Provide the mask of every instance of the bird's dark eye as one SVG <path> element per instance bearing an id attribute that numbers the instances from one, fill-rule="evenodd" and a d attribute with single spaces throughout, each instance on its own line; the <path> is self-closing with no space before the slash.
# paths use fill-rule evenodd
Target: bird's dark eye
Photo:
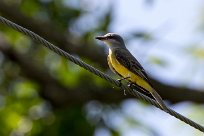
<path id="1" fill-rule="evenodd" d="M 114 37 L 111 35 L 108 36 L 110 40 L 111 39 Z"/>

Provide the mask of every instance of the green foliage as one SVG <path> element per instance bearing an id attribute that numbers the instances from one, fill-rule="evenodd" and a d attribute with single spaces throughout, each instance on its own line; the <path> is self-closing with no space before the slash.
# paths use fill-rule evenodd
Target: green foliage
<path id="1" fill-rule="evenodd" d="M 34 16 L 39 12 L 40 8 L 40 3 L 38 1 L 32 0 L 26 1 L 28 0 L 23 0 L 21 3 L 21 9 L 26 15 L 30 16 Z"/>
<path id="2" fill-rule="evenodd" d="M 0 26 L 0 29 L 4 34 L 3 38 L 7 44 L 8 52 L 0 56 L 1 60 L 0 65 L 0 90 L 0 123 L 1 121 L 0 135 L 45 135 L 54 136 L 58 135 L 62 136 L 73 135 L 73 136 L 80 135 L 93 135 L 95 127 L 88 122 L 84 112 L 82 111 L 84 104 L 75 105 L 68 108 L 62 108 L 52 104 L 53 100 L 47 99 L 42 90 L 45 86 L 43 84 L 44 79 L 49 80 L 42 74 L 40 79 L 38 79 L 38 75 L 33 75 L 28 72 L 25 66 L 28 64 L 33 64 L 33 71 L 45 71 L 55 80 L 62 86 L 66 88 L 79 89 L 83 89 L 83 87 L 90 87 L 95 86 L 102 88 L 107 86 L 108 83 L 98 77 L 92 75 L 86 71 L 62 58 L 46 49 L 39 46 L 26 36 L 7 27 Z M 41 22 L 45 22 L 54 26 L 60 32 L 65 32 L 70 29 L 72 23 L 82 16 L 84 11 L 79 8 L 74 8 L 70 6 L 63 0 L 23 0 L 18 2 L 18 4 L 12 5 L 12 2 L 6 3 L 12 6 L 16 6 L 19 13 L 31 19 L 38 20 Z M 92 48 L 97 48 L 97 46 L 93 45 L 93 32 L 101 31 L 107 30 L 112 18 L 112 17 L 109 11 L 103 18 L 103 23 L 94 30 L 88 31 L 82 35 L 80 39 L 82 43 L 91 44 Z M 27 62 L 20 58 L 26 58 Z M 15 53 L 21 55 L 16 57 Z M 83 58 L 95 64 L 85 57 L 86 58 Z M 11 54 L 13 50 L 15 54 Z M 29 26 L 33 26 L 30 23 Z M 76 100 L 81 98 L 75 98 Z"/>
<path id="3" fill-rule="evenodd" d="M 2 93 L 1 98 L 1 103 L 4 103 L 1 108 L 0 111 L 0 115 L 1 125 L 4 126 L 0 128 L 0 135 L 8 135 L 9 133 L 20 133 L 21 133 L 20 131 L 18 132 L 18 129 L 24 129 L 22 128 L 20 128 L 22 123 L 27 127 L 25 123 L 30 123 L 31 126 L 32 122 L 29 116 L 29 111 L 32 107 L 33 106 L 41 104 L 41 102 L 42 102 L 38 96 L 37 91 L 37 86 L 33 83 L 26 80 L 21 80 L 17 81 L 14 81 L 10 88 L 8 93 L 4 95 Z M 30 129 L 25 131 L 30 131 L 31 128 L 28 128 Z M 25 122 L 23 121 L 27 120 L 27 122 Z M 26 132 L 21 132 L 24 133 Z"/>

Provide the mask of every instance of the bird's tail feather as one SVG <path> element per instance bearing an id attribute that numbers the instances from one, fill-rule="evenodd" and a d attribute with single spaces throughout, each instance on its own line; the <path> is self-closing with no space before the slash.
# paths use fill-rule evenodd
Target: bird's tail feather
<path id="1" fill-rule="evenodd" d="M 168 108 L 167 107 L 163 101 L 160 95 L 153 89 L 150 93 L 151 93 L 151 94 L 158 103 L 164 110 L 168 112 Z"/>
<path id="2" fill-rule="evenodd" d="M 151 87 L 151 91 L 147 91 L 147 90 L 141 87 L 136 84 L 131 84 L 131 88 L 133 89 L 137 89 L 137 91 L 138 91 L 153 99 L 157 100 L 156 101 L 163 109 L 164 110 L 167 112 L 168 112 L 168 108 L 167 107 L 163 101 L 161 97 L 157 92 L 155 92 L 157 91 L 152 88 Z"/>

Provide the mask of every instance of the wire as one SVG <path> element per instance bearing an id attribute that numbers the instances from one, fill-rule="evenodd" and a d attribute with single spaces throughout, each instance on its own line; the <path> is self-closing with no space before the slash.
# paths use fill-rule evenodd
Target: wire
<path id="1" fill-rule="evenodd" d="M 152 99 L 135 90 L 129 87 L 122 84 L 121 86 L 120 82 L 112 78 L 100 71 L 91 66 L 92 65 L 87 64 L 81 60 L 73 56 L 59 48 L 54 45 L 41 37 L 33 32 L 27 29 L 8 20 L 0 16 L 0 22 L 22 33 L 37 41 L 51 50 L 59 55 L 60 55 L 71 61 L 76 64 L 82 67 L 92 73 L 100 77 L 117 86 L 124 90 L 128 91 L 129 93 L 135 96 L 140 99 L 145 100 L 145 101 L 150 103 L 160 109 L 166 112 L 189 125 L 203 132 L 204 132 L 204 127 L 182 115 L 169 108 L 167 108 L 167 110 L 162 109 L 158 103 Z"/>

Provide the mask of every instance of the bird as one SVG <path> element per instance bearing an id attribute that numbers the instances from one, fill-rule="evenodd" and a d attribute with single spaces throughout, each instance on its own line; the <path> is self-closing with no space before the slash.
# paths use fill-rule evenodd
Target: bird
<path id="1" fill-rule="evenodd" d="M 133 86 L 135 86 L 140 89 L 151 94 L 151 95 L 156 101 L 160 106 L 162 108 L 167 111 L 167 107 L 163 101 L 161 97 L 154 88 L 150 81 L 148 76 L 141 64 L 139 62 L 130 52 L 126 47 L 125 43 L 122 37 L 119 35 L 115 33 L 108 33 L 102 36 L 96 36 L 95 38 L 98 40 L 102 41 L 106 45 L 109 47 L 109 53 L 107 58 L 108 64 L 111 70 L 122 78 L 118 81 L 127 80 L 131 83 L 128 85 Z"/>

